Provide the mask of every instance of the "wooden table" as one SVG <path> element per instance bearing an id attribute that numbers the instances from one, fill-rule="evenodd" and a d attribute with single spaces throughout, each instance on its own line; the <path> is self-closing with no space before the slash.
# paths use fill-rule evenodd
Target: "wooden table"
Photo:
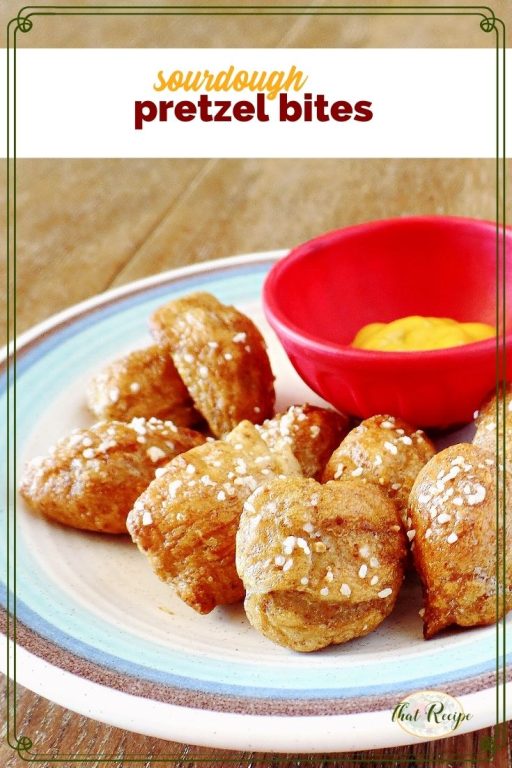
<path id="1" fill-rule="evenodd" d="M 18 162 L 18 294 L 17 333 L 63 308 L 102 291 L 169 268 L 240 253 L 289 247 L 325 230 L 375 218 L 408 214 L 445 214 L 495 218 L 495 170 L 493 161 L 465 160 L 26 160 Z M 199 24 L 187 19 L 168 25 L 133 25 L 127 20 L 77 25 L 73 19 L 54 25 L 42 21 L 31 45 L 153 46 L 182 45 L 339 45 L 374 46 L 483 45 L 481 33 L 467 25 L 464 36 L 433 18 L 413 27 L 405 17 L 377 23 L 358 17 L 334 24 L 331 19 L 273 17 L 272 22 L 252 19 L 249 33 L 245 19 L 201 19 Z M 114 759 L 143 756 L 145 766 L 160 755 L 176 754 L 180 766 L 193 766 L 199 753 L 209 765 L 248 765 L 233 753 L 181 745 L 128 733 L 74 714 L 22 688 L 17 701 L 19 732 L 32 735 L 37 751 L 50 757 L 72 752 L 109 755 Z M 345 755 L 343 765 L 362 766 L 370 758 L 378 765 L 461 765 L 462 756 L 480 755 L 494 729 L 411 747 Z M 503 768 L 511 763 L 509 747 L 504 743 L 494 757 L 478 763 Z M 12 768 L 23 763 L 4 741 L 0 746 L 0 765 Z M 272 765 L 272 755 L 244 755 L 254 764 Z M 314 764 L 335 764 L 335 756 L 318 756 Z M 289 756 L 278 765 L 297 766 L 299 756 Z M 10 9 L 2 9 L 2 21 Z M 1 312 L 4 333 L 7 325 Z"/>

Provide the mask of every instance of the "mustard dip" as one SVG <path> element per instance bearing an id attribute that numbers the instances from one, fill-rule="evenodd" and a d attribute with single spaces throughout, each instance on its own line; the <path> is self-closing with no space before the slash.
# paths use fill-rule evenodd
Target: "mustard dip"
<path id="1" fill-rule="evenodd" d="M 461 323 L 449 318 L 443 318 L 416 316 L 409 316 L 386 323 L 372 323 L 365 326 L 357 333 L 352 343 L 353 347 L 362 349 L 388 351 L 406 351 L 429 350 L 452 347 L 483 340 L 495 336 L 496 332 L 494 327 L 485 323 L 471 322 Z"/>

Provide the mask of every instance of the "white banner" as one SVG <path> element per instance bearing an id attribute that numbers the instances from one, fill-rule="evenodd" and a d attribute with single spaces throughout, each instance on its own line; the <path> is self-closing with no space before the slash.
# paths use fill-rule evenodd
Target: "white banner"
<path id="1" fill-rule="evenodd" d="M 21 49 L 16 54 L 16 132 L 18 157 L 226 157 L 324 158 L 329 157 L 431 157 L 490 158 L 496 155 L 496 51 L 480 49 Z M 5 126 L 2 120 L 0 140 L 5 154 Z"/>

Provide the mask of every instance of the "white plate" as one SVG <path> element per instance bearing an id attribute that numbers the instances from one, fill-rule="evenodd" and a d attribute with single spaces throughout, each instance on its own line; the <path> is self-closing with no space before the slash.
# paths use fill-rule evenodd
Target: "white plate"
<path id="1" fill-rule="evenodd" d="M 17 611 L 17 682 L 64 706 L 110 724 L 150 735 L 200 745 L 259 751 L 319 752 L 367 749 L 419 742 L 390 719 L 393 708 L 408 693 L 422 689 L 439 689 L 457 696 L 472 717 L 457 732 L 472 730 L 496 723 L 496 626 L 449 633 L 427 642 L 422 639 L 420 586 L 410 578 L 404 586 L 393 615 L 368 637 L 312 654 L 301 655 L 272 644 L 250 628 L 241 606 L 217 609 L 208 616 L 197 615 L 160 582 L 127 537 L 103 536 L 68 529 L 31 514 L 16 495 L 14 479 L 11 484 L 11 501 L 16 503 L 16 598 L 10 595 L 10 608 Z M 38 326 L 19 340 L 17 359 L 17 424 L 18 467 L 72 429 L 93 422 L 84 405 L 84 386 L 90 376 L 107 362 L 128 351 L 150 343 L 146 320 L 155 307 L 171 298 L 197 290 L 208 290 L 226 303 L 233 303 L 253 318 L 266 337 L 277 382 L 278 408 L 294 402 L 323 402 L 301 382 L 264 319 L 260 301 L 261 287 L 267 271 L 280 252 L 224 260 L 161 274 L 84 302 Z M 6 380 L 4 369 L 0 393 L 5 408 Z M 448 440 L 468 439 L 468 429 Z M 6 586 L 2 583 L 2 598 L 6 602 Z"/>

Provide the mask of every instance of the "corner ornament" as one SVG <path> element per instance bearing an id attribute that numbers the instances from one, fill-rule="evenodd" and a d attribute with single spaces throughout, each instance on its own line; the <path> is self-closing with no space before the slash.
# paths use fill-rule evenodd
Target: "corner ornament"
<path id="1" fill-rule="evenodd" d="M 31 748 L 33 744 L 32 740 L 29 737 L 22 736 L 18 738 L 17 737 L 16 742 L 15 749 L 21 759 L 28 759 L 29 755 L 27 754 Z"/>
<path id="2" fill-rule="evenodd" d="M 484 32 L 489 33 L 496 29 L 496 18 L 494 12 L 489 7 L 485 10 L 491 14 L 488 16 L 484 16 L 480 22 L 480 27 Z"/>
<path id="3" fill-rule="evenodd" d="M 20 15 L 18 15 L 16 19 L 17 22 L 16 31 L 18 30 L 24 33 L 28 32 L 32 29 L 33 25 L 32 21 L 29 17 L 25 17 Z"/>

